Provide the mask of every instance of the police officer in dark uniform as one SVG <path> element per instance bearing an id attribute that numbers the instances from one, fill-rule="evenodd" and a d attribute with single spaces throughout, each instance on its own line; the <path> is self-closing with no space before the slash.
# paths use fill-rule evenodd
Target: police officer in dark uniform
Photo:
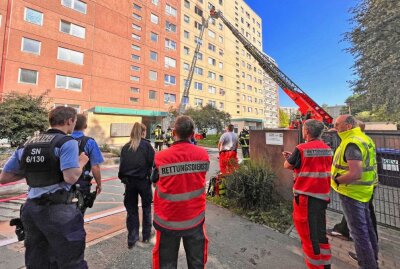
<path id="1" fill-rule="evenodd" d="M 82 172 L 83 167 L 87 164 L 88 158 L 84 153 L 79 154 L 77 141 L 66 134 L 73 132 L 76 121 L 76 110 L 69 107 L 58 107 L 49 112 L 49 121 L 51 128 L 47 132 L 33 137 L 26 142 L 24 146 L 17 149 L 7 162 L 0 176 L 0 183 L 2 184 L 19 180 L 25 178 L 29 187 L 28 198 L 22 209 L 21 217 L 25 232 L 25 264 L 28 269 L 51 268 L 75 269 L 88 268 L 84 256 L 86 234 L 84 228 L 83 216 L 76 205 L 76 199 L 71 191 L 72 185 L 76 183 Z"/>
<path id="2" fill-rule="evenodd" d="M 250 139 L 250 135 L 249 131 L 245 126 L 241 132 L 240 131 L 239 137 L 239 141 L 241 145 L 242 148 L 243 160 L 249 160 L 250 158 L 249 147 Z"/>
<path id="3" fill-rule="evenodd" d="M 92 138 L 84 135 L 84 131 L 87 127 L 87 120 L 86 116 L 82 114 L 77 114 L 77 120 L 74 131 L 71 136 L 78 141 L 79 153 L 84 152 L 89 158 L 89 162 L 84 166 L 83 172 L 75 186 L 79 193 L 79 201 L 78 205 L 83 215 L 88 207 L 91 208 L 96 197 L 96 195 L 100 194 L 102 188 L 101 175 L 100 164 L 104 162 L 104 160 L 100 150 L 95 140 Z M 96 182 L 96 191 L 91 193 L 91 180 L 94 178 Z M 93 176 L 90 175 L 91 171 Z"/>

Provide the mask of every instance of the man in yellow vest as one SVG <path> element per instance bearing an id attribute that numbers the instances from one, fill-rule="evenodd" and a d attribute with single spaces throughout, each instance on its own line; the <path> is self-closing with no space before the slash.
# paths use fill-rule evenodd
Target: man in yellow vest
<path id="1" fill-rule="evenodd" d="M 342 202 L 343 211 L 348 223 L 350 234 L 354 241 L 358 262 L 361 269 L 378 269 L 378 247 L 376 235 L 370 215 L 369 202 L 372 196 L 377 177 L 377 167 L 375 146 L 372 140 L 357 127 L 357 121 L 352 115 L 341 115 L 336 119 L 335 126 L 341 139 L 341 143 L 337 149 L 333 158 L 331 186 L 336 192 L 338 192 Z"/>

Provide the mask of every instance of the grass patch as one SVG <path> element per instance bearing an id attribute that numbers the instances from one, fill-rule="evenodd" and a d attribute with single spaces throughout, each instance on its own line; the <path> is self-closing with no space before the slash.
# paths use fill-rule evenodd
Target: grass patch
<path id="1" fill-rule="evenodd" d="M 197 140 L 198 145 L 201 146 L 208 147 L 212 147 L 216 148 L 217 147 L 220 136 L 221 135 L 207 135 L 207 137 L 206 138 L 201 140 Z"/>
<path id="2" fill-rule="evenodd" d="M 292 219 L 292 205 L 290 202 L 284 201 L 273 206 L 269 209 L 263 210 L 246 210 L 237 206 L 235 202 L 233 202 L 225 197 L 217 197 L 219 196 L 212 197 L 208 196 L 207 200 L 215 204 L 228 209 L 236 214 L 246 218 L 253 222 L 265 225 L 282 233 L 285 233 L 290 227 L 293 224 Z"/>

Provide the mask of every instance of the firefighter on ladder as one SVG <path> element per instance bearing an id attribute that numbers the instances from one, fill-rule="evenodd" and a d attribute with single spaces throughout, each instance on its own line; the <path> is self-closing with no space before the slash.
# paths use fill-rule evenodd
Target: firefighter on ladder
<path id="1" fill-rule="evenodd" d="M 160 124 L 157 124 L 157 125 L 153 132 L 151 133 L 154 135 L 155 139 L 155 147 L 156 151 L 161 151 L 163 146 L 164 141 L 163 134 L 164 136 L 164 131 L 162 129 Z"/>
<path id="2" fill-rule="evenodd" d="M 333 153 L 330 147 L 323 142 L 320 138 L 324 128 L 323 123 L 317 120 L 309 119 L 304 122 L 303 128 L 303 137 L 307 143 L 298 144 L 292 153 L 285 151 L 282 153 L 286 160 L 284 163 L 284 168 L 294 170 L 294 182 L 293 191 L 294 195 L 293 210 L 293 221 L 302 243 L 305 261 L 308 268 L 315 269 L 327 269 L 331 268 L 331 255 L 330 246 L 326 234 L 326 211 L 329 200 L 331 169 L 332 157 Z"/>
<path id="3" fill-rule="evenodd" d="M 249 151 L 250 135 L 249 131 L 245 126 L 241 132 L 240 131 L 239 137 L 239 141 L 241 145 L 242 149 L 243 161 L 247 161 L 250 160 L 250 153 Z"/>

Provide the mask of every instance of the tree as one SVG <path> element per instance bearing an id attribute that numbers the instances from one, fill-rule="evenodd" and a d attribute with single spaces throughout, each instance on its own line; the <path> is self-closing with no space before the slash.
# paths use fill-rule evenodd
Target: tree
<path id="1" fill-rule="evenodd" d="M 289 126 L 290 120 L 289 116 L 284 110 L 280 109 L 279 109 L 279 128 L 285 128 Z"/>
<path id="2" fill-rule="evenodd" d="M 355 25 L 351 32 L 346 34 L 346 39 L 352 43 L 352 47 L 348 50 L 355 58 L 354 70 L 357 77 L 351 84 L 354 93 L 363 97 L 365 103 L 368 107 L 368 110 L 374 112 L 378 110 L 385 110 L 384 116 L 386 120 L 399 121 L 400 117 L 400 95 L 398 91 L 400 87 L 400 51 L 399 47 L 400 41 L 400 1 L 396 0 L 362 0 L 352 11 L 353 16 L 352 20 Z"/>
<path id="3" fill-rule="evenodd" d="M 48 112 L 46 108 L 47 103 L 45 102 L 44 95 L 47 93 L 37 97 L 15 93 L 12 93 L 5 97 L 2 103 L 0 103 L 0 139 L 8 139 L 12 147 L 13 146 L 17 146 L 26 141 L 27 137 L 33 135 L 35 131 L 43 131 L 47 129 L 48 125 Z"/>
<path id="4" fill-rule="evenodd" d="M 199 109 L 190 108 L 186 110 L 185 114 L 191 117 L 194 121 L 198 129 L 206 128 L 209 129 L 216 129 L 218 133 L 222 133 L 226 125 L 230 123 L 231 119 L 231 115 L 228 113 L 219 110 L 211 105 L 207 104 L 207 105 Z"/>

